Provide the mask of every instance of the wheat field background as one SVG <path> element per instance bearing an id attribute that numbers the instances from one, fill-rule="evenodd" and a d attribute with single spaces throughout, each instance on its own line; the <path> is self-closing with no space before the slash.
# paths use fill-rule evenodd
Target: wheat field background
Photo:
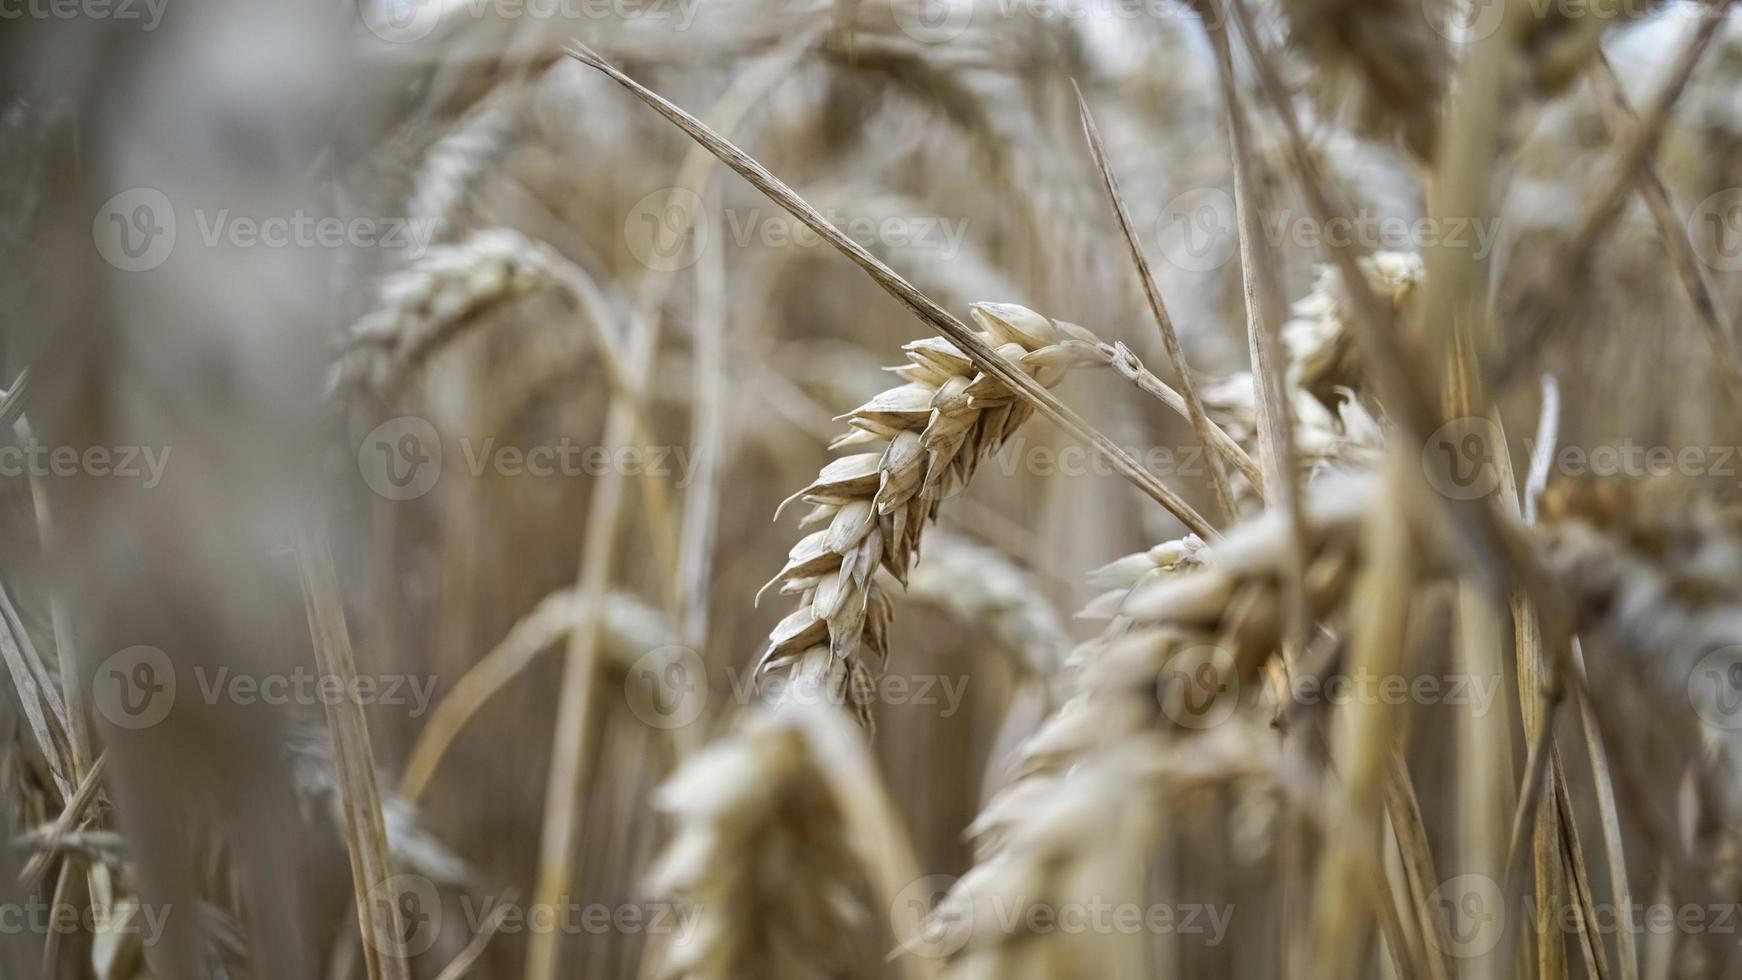
<path id="1" fill-rule="evenodd" d="M 1110 978 L 1742 978 L 1742 126 L 1742 16 L 1715 0 L 0 0 L 0 977 L 66 980 L 588 978 L 727 980 L 1106 980 Z"/>

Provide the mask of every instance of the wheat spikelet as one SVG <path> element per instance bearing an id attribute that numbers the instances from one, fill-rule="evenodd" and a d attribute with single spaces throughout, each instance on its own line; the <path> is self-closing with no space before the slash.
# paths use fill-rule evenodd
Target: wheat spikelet
<path id="1" fill-rule="evenodd" d="M 671 947 L 660 975 L 710 980 L 756 977 L 771 980 L 875 980 L 891 975 L 884 956 L 893 940 L 885 913 L 896 889 L 917 876 L 907 844 L 883 795 L 861 737 L 833 709 L 792 702 L 756 711 L 741 718 L 735 731 L 690 759 L 660 789 L 655 804 L 677 820 L 676 834 L 650 874 L 653 891 L 689 902 L 696 921 Z"/>
<path id="2" fill-rule="evenodd" d="M 351 347 L 337 368 L 336 387 L 341 390 L 358 386 L 389 392 L 435 353 L 494 310 L 551 283 L 567 288 L 571 276 L 566 261 L 545 245 L 507 228 L 477 232 L 458 244 L 436 246 L 410 267 L 388 277 L 381 288 L 379 306 L 354 324 L 348 339 Z"/>
<path id="3" fill-rule="evenodd" d="M 445 885 L 463 885 L 471 882 L 472 874 L 465 864 L 419 824 L 417 810 L 404 798 L 384 789 L 382 803 L 385 833 L 398 871 L 416 874 Z M 318 811 L 330 822 L 335 838 L 341 832 L 342 814 L 331 744 L 325 733 L 303 729 L 292 730 L 288 755 L 293 784 L 306 822 Z"/>
<path id="4" fill-rule="evenodd" d="M 908 595 L 937 603 L 989 636 L 999 649 L 1015 654 L 1018 671 L 1045 684 L 1059 672 L 1070 643 L 1050 601 L 1031 574 L 1015 565 L 1004 553 L 952 534 L 940 532 L 932 534 L 924 557 L 917 564 L 908 581 Z"/>
<path id="5" fill-rule="evenodd" d="M 1149 573 L 1123 596 L 1116 609 L 1129 633 L 1102 643 L 1083 663 L 1077 721 L 1092 719 L 1096 727 L 1123 725 L 1127 712 L 1110 707 L 1133 698 L 1149 702 L 1144 717 L 1165 717 L 1190 730 L 1196 715 L 1215 706 L 1186 707 L 1181 683 L 1154 688 L 1157 677 L 1204 681 L 1193 669 L 1211 665 L 1227 685 L 1208 689 L 1244 699 L 1256 698 L 1266 665 L 1279 651 L 1292 542 L 1285 513 L 1270 511 L 1235 526 L 1205 555 L 1201 552 L 1159 574 Z M 1360 525 L 1376 499 L 1376 480 L 1368 474 L 1348 474 L 1316 483 L 1306 503 L 1306 600 L 1314 621 L 1333 625 L 1340 619 L 1361 555 Z M 1067 721 L 1050 731 L 1044 726 L 1029 749 L 1031 768 L 1043 759 L 1071 756 L 1061 747 L 1081 745 L 1081 739 L 1069 733 L 1076 722 Z M 1114 565 L 1133 570 L 1139 563 L 1125 558 Z"/>
<path id="6" fill-rule="evenodd" d="M 1678 479 L 1619 479 L 1557 485 L 1544 494 L 1540 515 L 1547 563 L 1571 592 L 1581 621 L 1602 626 L 1634 650 L 1696 656 L 1717 645 L 1742 639 L 1742 508 L 1715 500 Z"/>
<path id="7" fill-rule="evenodd" d="M 471 218 L 469 199 L 482 174 L 497 161 L 524 126 L 519 105 L 525 94 L 515 85 L 498 87 L 473 106 L 427 150 L 408 199 L 409 213 L 432 220 L 432 238 L 444 240 Z"/>
<path id="8" fill-rule="evenodd" d="M 1276 741 L 1265 734 L 1266 720 L 1249 710 L 1261 698 L 1265 666 L 1279 651 L 1292 539 L 1285 514 L 1272 511 L 1232 528 L 1212 550 L 1186 539 L 1111 563 L 1093 579 L 1108 586 L 1130 631 L 1081 648 L 1076 693 L 1021 746 L 1015 765 L 1017 780 L 991 800 L 970 829 L 980 862 L 940 906 L 934 928 L 952 947 L 967 945 L 951 968 L 954 976 L 1021 976 L 1020 946 L 1036 937 L 995 929 L 975 907 L 990 896 L 1043 902 L 1082 886 L 1070 878 L 1113 850 L 1116 863 L 1134 863 L 1153 817 L 1116 831 L 1104 811 L 1152 809 L 1164 787 L 1241 778 L 1272 771 Z M 1361 524 L 1378 488 L 1370 475 L 1319 483 L 1308 502 L 1308 602 L 1316 622 L 1336 623 L 1347 603 L 1360 556 Z M 1084 951 L 1093 958 L 1084 976 L 1109 975 L 1108 949 Z M 1109 834 L 1133 833 L 1122 850 L 1105 845 Z"/>
<path id="9" fill-rule="evenodd" d="M 1557 5 L 1549 7 L 1542 15 L 1528 18 L 1518 43 L 1529 60 L 1532 81 L 1544 95 L 1554 95 L 1569 86 L 1587 67 L 1596 53 L 1604 32 L 1617 24 L 1646 17 L 1661 4 L 1661 0 L 1607 5 Z"/>
<path id="10" fill-rule="evenodd" d="M 1278 765 L 1276 741 L 1258 725 L 1230 723 L 1191 741 L 1189 751 L 1181 751 L 1155 732 L 1131 731 L 1103 740 L 1078 766 L 1021 783 L 992 802 L 972 829 L 983 855 L 939 903 L 923 940 L 909 944 L 923 952 L 951 957 L 946 976 L 965 980 L 1019 978 L 1062 980 L 1144 975 L 1146 936 L 1038 927 L 1023 912 L 1034 907 L 1051 911 L 1145 901 L 1147 883 L 1143 873 L 1152 843 L 1171 806 L 1189 807 L 1193 792 L 1230 785 L 1248 793 L 1268 786 Z"/>
<path id="11" fill-rule="evenodd" d="M 1416 0 L 1283 0 L 1292 42 L 1309 56 L 1318 70 L 1322 94 L 1332 101 L 1346 100 L 1354 104 L 1357 128 L 1370 135 L 1397 138 L 1418 160 L 1431 160 L 1439 126 L 1439 104 L 1446 85 L 1447 51 L 1429 19 L 1432 10 Z"/>
<path id="12" fill-rule="evenodd" d="M 1114 672 L 1152 679 L 1168 667 L 1175 654 L 1192 647 L 1229 657 L 1215 669 L 1234 671 L 1248 694 L 1278 646 L 1283 613 L 1283 581 L 1291 547 L 1286 515 L 1272 510 L 1240 523 L 1212 548 L 1193 535 L 1125 556 L 1091 573 L 1090 584 L 1106 589 L 1078 614 L 1083 618 L 1111 620 L 1104 635 L 1074 650 L 1071 664 L 1084 670 L 1084 694 L 1097 688 L 1097 664 L 1126 662 Z M 1288 376 L 1295 405 L 1295 441 L 1316 482 L 1306 504 L 1306 583 L 1309 612 L 1328 615 L 1341 605 L 1358 556 L 1358 523 L 1375 494 L 1371 472 L 1385 452 L 1385 429 L 1348 387 L 1334 389 L 1341 402 L 1334 411 L 1302 386 L 1309 377 L 1359 382 L 1350 354 L 1347 301 L 1337 275 L 1324 272 L 1313 293 L 1295 306 Z M 1106 724 L 1122 716 L 1086 698 L 1068 704 L 1027 749 L 1023 769 L 1045 768 L 1039 758 L 1059 755 L 1061 743 L 1079 750 L 1092 742 L 1078 726 L 1089 723 L 1099 739 Z M 1248 441 L 1256 438 L 1256 405 L 1250 374 L 1241 374 L 1215 386 L 1205 400 L 1231 429 Z M 1406 304 L 1421 273 L 1416 256 L 1382 252 L 1362 267 L 1396 305 Z"/>
<path id="13" fill-rule="evenodd" d="M 1193 534 L 1123 557 L 1090 572 L 1089 585 L 1107 590 L 1090 601 L 1078 615 L 1087 619 L 1111 619 L 1119 615 L 1124 602 L 1133 590 L 1166 575 L 1202 568 L 1209 560 L 1209 549 L 1197 535 Z"/>
<path id="14" fill-rule="evenodd" d="M 1692 705 L 1708 724 L 1700 726 L 1708 740 L 1725 745 L 1731 767 L 1742 766 L 1742 732 L 1727 722 L 1735 713 L 1726 699 L 1736 694 L 1735 667 L 1742 659 L 1736 651 L 1742 640 L 1742 508 L 1715 500 L 1681 480 L 1666 478 L 1624 478 L 1554 486 L 1544 495 L 1540 515 L 1544 561 L 1573 602 L 1575 619 L 1582 630 L 1600 631 L 1608 647 L 1631 657 L 1658 686 L 1667 704 Z"/>
<path id="15" fill-rule="evenodd" d="M 869 687 L 872 667 L 885 661 L 889 602 L 874 576 L 880 566 L 904 583 L 916 557 L 923 529 L 944 499 L 962 490 L 982 460 L 997 450 L 1029 417 L 1033 410 L 998 379 L 978 371 L 955 345 L 940 337 L 907 344 L 909 364 L 893 370 L 908 382 L 887 391 L 845 416 L 853 430 L 834 441 L 834 449 L 886 442 L 885 449 L 841 457 L 822 469 L 817 479 L 787 501 L 802 499 L 815 506 L 802 525 L 826 524 L 793 547 L 787 565 L 764 587 L 799 596 L 799 607 L 775 627 L 758 670 L 785 670 L 823 651 L 840 666 L 821 673 L 840 677 L 839 699 Z M 972 312 L 980 337 L 1016 367 L 1047 388 L 1057 383 L 1071 366 L 1086 359 L 1082 345 L 1093 341 L 1085 332 L 1012 304 L 975 305 Z M 870 725 L 869 705 L 853 697 L 852 706 L 863 724 Z"/>
<path id="16" fill-rule="evenodd" d="M 1280 330 L 1288 361 L 1287 381 L 1291 387 L 1304 389 L 1328 405 L 1335 404 L 1337 388 L 1365 391 L 1354 332 L 1355 313 L 1349 291 L 1336 267 L 1323 265 L 1313 291 L 1292 306 L 1291 315 Z M 1362 258 L 1359 264 L 1372 290 L 1398 316 L 1406 313 L 1426 274 L 1420 255 L 1404 252 L 1378 252 Z"/>
<path id="17" fill-rule="evenodd" d="M 1354 303 L 1338 269 L 1324 265 L 1312 291 L 1294 304 L 1281 332 L 1287 363 L 1285 377 L 1296 427 L 1294 439 L 1299 459 L 1309 476 L 1332 470 L 1366 470 L 1375 466 L 1385 446 L 1385 428 L 1371 407 L 1373 394 L 1357 352 Z M 1242 445 L 1256 451 L 1257 401 L 1251 373 L 1242 371 L 1205 387 L 1202 395 L 1211 418 Z M 1359 264 L 1370 289 L 1400 318 L 1407 314 L 1424 277 L 1423 261 L 1414 253 L 1380 252 L 1363 258 Z"/>

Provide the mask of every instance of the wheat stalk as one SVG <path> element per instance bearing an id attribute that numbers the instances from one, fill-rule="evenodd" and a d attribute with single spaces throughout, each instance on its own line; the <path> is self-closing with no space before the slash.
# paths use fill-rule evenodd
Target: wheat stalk
<path id="1" fill-rule="evenodd" d="M 1107 159 L 1101 135 L 1080 88 L 1073 83 L 1082 124 L 1092 157 L 1100 173 L 1123 237 L 1138 273 L 1152 315 L 1160 331 L 1172 370 L 1179 379 L 1187 416 L 1202 448 L 1208 452 L 1214 442 L 1209 421 L 1190 374 L 1177 333 L 1134 227 L 1128 208 L 1120 193 L 1117 179 Z M 1210 482 L 1225 519 L 1232 520 L 1236 514 L 1233 498 L 1225 476 L 1215 459 L 1208 460 Z"/>
<path id="2" fill-rule="evenodd" d="M 350 851 L 354 891 L 366 962 L 372 979 L 407 980 L 410 975 L 401 939 L 406 935 L 371 744 L 363 706 L 354 695 L 326 707 L 334 752 L 345 841 Z M 357 692 L 356 667 L 330 548 L 322 530 L 301 525 L 296 538 L 297 569 L 304 594 L 316 662 L 322 676 L 336 678 L 345 692 Z"/>
<path id="3" fill-rule="evenodd" d="M 1017 673 L 1047 686 L 1061 670 L 1070 644 L 1051 602 L 1033 576 L 1000 551 L 947 532 L 936 532 L 928 539 L 926 552 L 908 577 L 907 594 L 914 598 L 931 601 L 949 610 L 959 620 L 987 634 L 999 649 L 1014 654 Z"/>
<path id="4" fill-rule="evenodd" d="M 576 590 L 570 587 L 548 595 L 516 623 L 490 651 L 476 661 L 437 704 L 411 750 L 398 788 L 409 801 L 421 797 L 454 740 L 484 704 L 532 665 L 540 654 L 588 623 L 590 606 Z M 612 592 L 603 605 L 603 632 L 607 649 L 625 660 L 668 645 L 675 639 L 671 627 L 658 612 L 628 593 Z"/>

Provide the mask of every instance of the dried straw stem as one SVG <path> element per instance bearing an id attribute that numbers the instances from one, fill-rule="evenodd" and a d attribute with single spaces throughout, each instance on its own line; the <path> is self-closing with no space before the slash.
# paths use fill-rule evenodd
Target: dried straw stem
<path id="1" fill-rule="evenodd" d="M 1146 368 L 1134 353 L 1121 341 L 1110 345 L 1102 342 L 1096 346 L 1096 353 L 1101 361 L 1183 418 L 1191 420 L 1191 405 L 1186 396 L 1170 387 Z M 1208 446 L 1241 472 L 1262 505 L 1262 472 L 1243 447 L 1213 420 L 1205 416 L 1203 434 Z"/>
<path id="2" fill-rule="evenodd" d="M 999 357 L 971 329 L 922 294 L 833 225 L 767 169 L 703 123 L 621 72 L 591 49 L 577 43 L 567 48 L 569 55 L 607 74 L 686 132 L 752 184 L 865 270 L 879 285 L 920 318 L 949 337 L 980 370 L 997 379 L 1080 442 L 1097 450 L 1123 475 L 1198 534 L 1212 534 L 1211 526 L 1185 501 L 1170 490 L 1109 439 L 1037 383 Z"/>
<path id="3" fill-rule="evenodd" d="M 623 491 L 622 472 L 615 467 L 601 478 L 593 491 L 577 586 L 588 606 L 582 626 L 570 633 L 546 798 L 535 903 L 552 908 L 567 894 L 580 838 L 580 820 L 592 721 L 592 705 L 602 608 L 612 575 L 616 530 L 620 520 Z M 625 373 L 633 382 L 630 391 L 646 393 L 650 387 L 660 331 L 660 311 L 673 278 L 668 274 L 656 274 L 642 280 Z M 812 41 L 808 34 L 763 60 L 720 99 L 715 114 L 726 128 L 734 127 L 783 72 L 784 66 Z M 557 975 L 559 934 L 535 933 L 529 947 L 525 974 L 528 980 L 552 980 Z M 665 211 L 679 199 L 680 189 L 698 193 L 706 187 L 714 165 L 699 149 L 692 149 L 681 162 Z M 606 421 L 605 445 L 623 445 L 632 436 L 638 414 L 633 400 L 614 398 Z M 676 613 L 679 602 L 676 564 L 665 578 L 668 611 Z M 657 536 L 672 534 L 666 511 L 654 511 L 650 498 L 649 516 Z M 687 223 L 698 217 L 679 207 Z"/>
<path id="4" fill-rule="evenodd" d="M 1202 448 L 1208 453 L 1213 443 L 1211 426 L 1197 393 L 1175 328 L 1137 235 L 1128 209 L 1120 193 L 1117 180 L 1106 157 L 1101 135 L 1080 89 L 1073 82 L 1082 124 L 1094 162 L 1101 175 L 1103 183 L 1143 288 L 1148 305 L 1161 333 L 1171 367 L 1179 381 L 1189 420 Z M 1210 458 L 1208 466 L 1210 481 L 1225 519 L 1232 521 L 1238 514 L 1225 476 L 1215 458 Z"/>
<path id="5" fill-rule="evenodd" d="M 1553 334 L 1573 318 L 1566 315 L 1571 305 L 1584 291 L 1575 287 L 1594 264 L 1595 257 L 1622 211 L 1625 200 L 1660 143 L 1676 103 L 1714 37 L 1725 22 L 1730 0 L 1717 0 L 1706 7 L 1696 28 L 1677 54 L 1659 91 L 1636 123 L 1626 129 L 1612 157 L 1613 161 L 1584 198 L 1585 204 L 1564 241 L 1532 288 L 1520 297 L 1512 318 L 1513 339 L 1489 369 L 1497 388 L 1504 388 Z"/>
<path id="6" fill-rule="evenodd" d="M 497 645 L 470 667 L 438 704 L 417 736 L 399 784 L 399 793 L 410 802 L 422 797 L 448 749 L 479 709 L 535 661 L 539 654 L 583 625 L 589 608 L 575 588 L 567 588 L 545 597 L 536 607 L 513 626 Z M 671 642 L 672 638 L 659 613 L 629 594 L 613 591 L 604 605 L 604 633 L 607 646 L 641 653 Z"/>
<path id="7" fill-rule="evenodd" d="M 1733 394 L 1742 396 L 1742 361 L 1739 361 L 1728 313 L 1716 301 L 1701 262 L 1697 256 L 1686 225 L 1668 187 L 1654 162 L 1647 157 L 1638 170 L 1638 190 L 1652 216 L 1660 238 L 1689 297 L 1695 316 Z M 1606 55 L 1598 50 L 1591 73 L 1610 133 L 1619 135 L 1638 120 Z"/>
<path id="8" fill-rule="evenodd" d="M 336 688 L 348 693 L 342 700 L 323 699 L 334 750 L 333 754 L 343 815 L 344 836 L 351 855 L 352 876 L 366 965 L 372 980 L 410 980 L 402 942 L 405 932 L 367 723 L 357 692 L 356 666 L 331 553 L 323 531 L 305 524 L 297 527 L 296 556 L 318 671 L 325 678 L 336 678 Z"/>

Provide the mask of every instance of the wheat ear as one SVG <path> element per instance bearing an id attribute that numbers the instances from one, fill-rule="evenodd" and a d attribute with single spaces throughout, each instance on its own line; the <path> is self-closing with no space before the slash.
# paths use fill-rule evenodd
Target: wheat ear
<path id="1" fill-rule="evenodd" d="M 844 456 L 824 467 L 815 480 L 788 500 L 802 499 L 814 506 L 802 524 L 822 526 L 795 545 L 784 568 L 764 587 L 799 596 L 799 607 L 776 626 L 758 669 L 795 671 L 824 653 L 842 666 L 838 673 L 818 665 L 837 699 L 848 700 L 863 724 L 870 724 L 869 706 L 860 693 L 868 689 L 872 666 L 884 662 L 889 604 L 874 574 L 881 567 L 903 583 L 918 553 L 923 530 L 944 499 L 961 491 L 984 458 L 993 453 L 1032 415 L 1032 409 L 998 378 L 982 371 L 955 345 L 940 337 L 907 344 L 908 364 L 893 370 L 908 382 L 884 392 L 845 416 L 852 430 L 832 443 L 836 449 L 883 443 L 883 449 Z M 1016 305 L 981 303 L 971 310 L 980 341 L 1016 370 L 1047 388 L 1057 383 L 1071 366 L 1086 360 L 1087 333 Z"/>
<path id="2" fill-rule="evenodd" d="M 381 286 L 379 304 L 352 327 L 348 340 L 350 347 L 338 365 L 334 386 L 340 390 L 362 387 L 391 392 L 440 350 L 492 312 L 541 288 L 554 287 L 570 302 L 587 310 L 585 319 L 616 390 L 626 391 L 616 340 L 602 325 L 611 319 L 600 312 L 606 307 L 591 279 L 548 246 L 505 227 L 479 231 L 458 244 L 436 246 L 412 265 L 388 277 Z"/>
<path id="3" fill-rule="evenodd" d="M 859 734 L 833 709 L 790 702 L 744 715 L 733 733 L 688 759 L 660 790 L 655 805 L 676 819 L 676 834 L 651 873 L 652 891 L 681 898 L 693 905 L 694 926 L 673 943 L 658 975 L 698 980 L 736 980 L 750 976 L 770 980 L 879 980 L 889 975 L 885 953 L 895 940 L 887 914 L 906 885 L 920 880 L 911 849 Z M 930 974 L 924 962 L 909 959 L 901 970 L 911 980 Z"/>

